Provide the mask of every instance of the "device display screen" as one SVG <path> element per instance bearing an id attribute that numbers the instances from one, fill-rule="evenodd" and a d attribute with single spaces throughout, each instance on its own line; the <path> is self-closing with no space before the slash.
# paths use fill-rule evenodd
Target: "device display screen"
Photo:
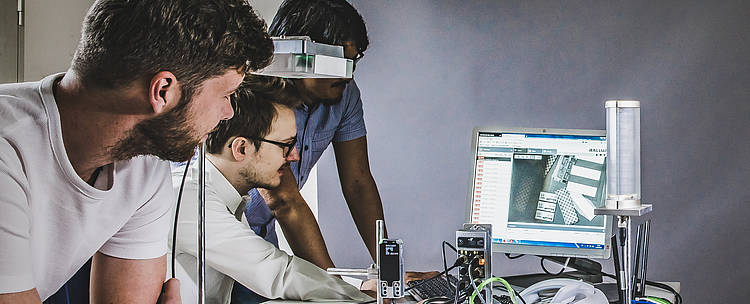
<path id="1" fill-rule="evenodd" d="M 393 282 L 400 280 L 400 261 L 399 257 L 400 253 L 400 246 L 396 243 L 391 243 L 385 242 L 380 244 L 380 277 L 381 281 Z"/>
<path id="2" fill-rule="evenodd" d="M 483 249 L 485 245 L 484 243 L 484 239 L 480 237 L 459 237 L 457 241 L 458 248 L 459 247 L 468 248 Z"/>
<path id="3" fill-rule="evenodd" d="M 595 209 L 603 206 L 606 194 L 606 140 L 604 136 L 492 132 L 479 131 L 476 135 L 470 221 L 472 223 L 485 223 L 493 225 L 492 243 L 553 248 L 568 248 L 572 250 L 605 250 L 609 240 L 605 232 L 606 226 L 605 216 L 593 214 Z"/>

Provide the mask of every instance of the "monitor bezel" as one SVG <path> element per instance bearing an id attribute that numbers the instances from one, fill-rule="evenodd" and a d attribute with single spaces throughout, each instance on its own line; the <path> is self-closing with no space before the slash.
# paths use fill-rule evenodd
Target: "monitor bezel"
<path id="1" fill-rule="evenodd" d="M 475 179 L 478 136 L 480 132 L 497 133 L 547 134 L 554 135 L 599 136 L 606 137 L 606 130 L 582 129 L 529 128 L 517 127 L 475 127 L 472 132 L 472 164 L 469 176 L 466 209 L 465 222 L 470 224 L 473 204 L 474 179 Z M 608 259 L 611 255 L 611 245 L 608 240 L 612 235 L 612 216 L 605 216 L 605 236 L 606 236 L 604 249 L 587 249 L 531 245 L 492 243 L 492 251 L 513 254 L 525 254 L 547 256 L 578 257 L 583 258 Z"/>

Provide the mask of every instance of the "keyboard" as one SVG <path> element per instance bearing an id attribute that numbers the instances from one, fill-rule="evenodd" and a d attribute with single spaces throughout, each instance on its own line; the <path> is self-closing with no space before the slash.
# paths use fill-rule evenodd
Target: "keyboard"
<path id="1" fill-rule="evenodd" d="M 408 290 L 414 298 L 418 301 L 436 297 L 446 297 L 451 299 L 455 297 L 455 292 L 454 287 L 458 280 L 454 276 L 449 276 L 451 284 L 450 286 L 445 276 L 441 276 L 436 278 L 421 280 L 416 280 L 407 282 L 407 287 L 412 289 Z M 416 285 L 426 280 L 425 284 Z M 411 287 L 416 286 L 415 289 Z"/>

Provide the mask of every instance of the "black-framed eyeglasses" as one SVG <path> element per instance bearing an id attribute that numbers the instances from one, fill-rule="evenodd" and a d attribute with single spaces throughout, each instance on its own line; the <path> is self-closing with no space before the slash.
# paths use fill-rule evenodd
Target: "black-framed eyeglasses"
<path id="1" fill-rule="evenodd" d="M 356 57 L 352 58 L 353 63 L 355 64 L 364 57 L 364 52 L 359 52 L 354 56 Z"/>
<path id="2" fill-rule="evenodd" d="M 258 140 L 279 146 L 282 149 L 284 157 L 286 159 L 294 148 L 297 142 L 297 137 L 295 136 L 291 141 L 287 143 L 269 140 L 262 138 L 254 137 L 250 137 L 250 139 Z"/>

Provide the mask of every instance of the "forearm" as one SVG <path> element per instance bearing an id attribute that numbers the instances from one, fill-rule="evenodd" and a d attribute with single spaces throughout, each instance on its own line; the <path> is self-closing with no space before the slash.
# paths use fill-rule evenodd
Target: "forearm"
<path id="1" fill-rule="evenodd" d="M 206 208 L 207 229 L 206 266 L 230 277 L 239 283 L 260 295 L 270 299 L 311 300 L 348 300 L 363 301 L 360 293 L 353 287 L 344 282 L 329 275 L 318 266 L 298 256 L 291 257 L 257 235 L 245 224 L 236 220 L 232 214 L 226 211 L 226 206 L 212 203 L 208 200 Z M 178 235 L 178 249 L 187 254 L 178 258 L 178 262 L 192 265 L 197 252 L 195 243 L 197 222 L 197 215 L 183 218 L 181 212 L 180 230 L 184 231 Z M 195 272 L 194 268 L 188 268 L 189 275 L 194 276 Z"/>
<path id="2" fill-rule="evenodd" d="M 323 269 L 332 268 L 334 265 L 328 253 L 326 245 L 317 222 L 312 212 L 307 204 L 300 196 L 294 202 L 290 202 L 279 208 L 272 209 L 273 213 L 280 225 L 289 244 L 295 255 L 312 263 Z"/>
<path id="3" fill-rule="evenodd" d="M 35 288 L 30 290 L 14 293 L 0 294 L 0 304 L 42 304 L 40 297 Z"/>
<path id="4" fill-rule="evenodd" d="M 159 297 L 166 274 L 166 256 L 145 260 L 131 260 L 116 258 L 97 252 L 93 258 L 91 274 L 91 284 L 90 293 L 91 303 L 156 303 Z"/>
<path id="5" fill-rule="evenodd" d="M 376 260 L 377 239 L 375 226 L 376 220 L 384 219 L 384 214 L 381 200 L 374 180 L 370 175 L 369 179 L 365 179 L 342 187 L 350 212 L 357 228 L 373 260 Z"/>

